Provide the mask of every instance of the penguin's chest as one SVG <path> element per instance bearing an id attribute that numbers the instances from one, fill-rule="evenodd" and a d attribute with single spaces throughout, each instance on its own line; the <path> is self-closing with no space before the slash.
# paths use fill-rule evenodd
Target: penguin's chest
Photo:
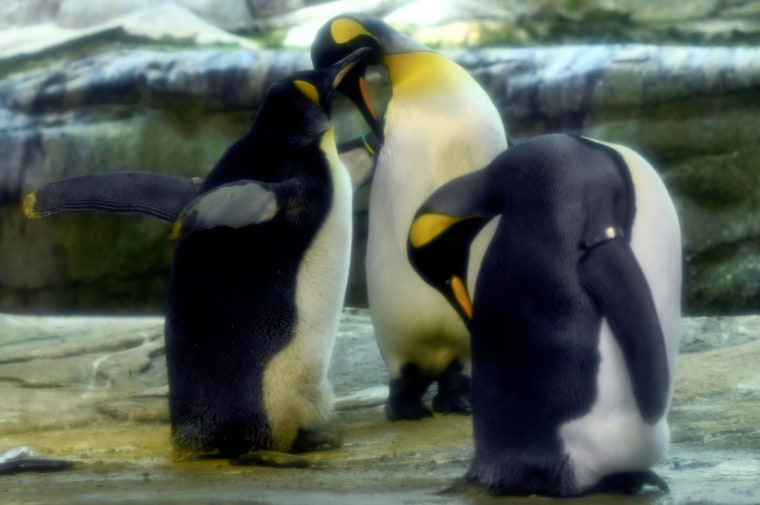
<path id="1" fill-rule="evenodd" d="M 299 310 L 299 326 L 303 328 L 309 327 L 313 331 L 329 331 L 340 311 L 347 281 L 352 235 L 351 190 L 350 181 L 346 172 L 345 177 L 338 178 L 330 207 L 308 248 L 304 252 L 303 259 L 298 266 L 296 276 L 296 304 Z"/>
<path id="2" fill-rule="evenodd" d="M 370 207 L 383 210 L 370 212 L 371 228 L 392 228 L 401 249 L 412 217 L 421 204 L 434 190 L 455 177 L 483 167 L 507 146 L 500 118 L 479 88 L 447 94 L 435 94 L 428 96 L 408 96 L 400 91 L 388 104 L 385 122 L 385 142 L 379 154 L 375 172 Z"/>

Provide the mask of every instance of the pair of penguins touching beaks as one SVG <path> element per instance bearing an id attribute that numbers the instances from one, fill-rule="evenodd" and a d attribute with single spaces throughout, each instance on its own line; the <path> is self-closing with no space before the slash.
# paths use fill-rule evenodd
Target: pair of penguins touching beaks
<path id="1" fill-rule="evenodd" d="M 673 205 L 656 171 L 642 158 L 626 147 L 563 134 L 545 135 L 508 148 L 502 120 L 485 92 L 464 69 L 368 14 L 344 14 L 329 21 L 318 33 L 311 51 L 315 70 L 296 73 L 270 87 L 249 132 L 231 146 L 204 181 L 137 172 L 85 176 L 52 183 L 24 199 L 25 213 L 32 218 L 76 211 L 144 214 L 174 222 L 175 249 L 166 317 L 166 345 L 172 433 L 177 455 L 214 451 L 232 457 L 254 450 L 299 451 L 330 441 L 321 431 L 332 409 L 332 395 L 326 375 L 346 286 L 351 242 L 351 182 L 338 154 L 328 112 L 336 88 L 356 103 L 379 141 L 370 200 L 367 275 L 370 308 L 378 344 L 389 371 L 391 388 L 385 411 L 391 420 L 431 416 L 421 399 L 433 381 L 439 383 L 432 407 L 439 412 L 473 413 L 475 455 L 465 480 L 499 494 L 571 496 L 597 491 L 635 491 L 647 484 L 668 488 L 650 468 L 663 457 L 670 438 L 666 418 L 673 391 L 680 311 L 681 251 L 679 226 Z M 381 123 L 370 102 L 364 74 L 369 65 L 384 65 L 388 71 L 392 94 Z"/>

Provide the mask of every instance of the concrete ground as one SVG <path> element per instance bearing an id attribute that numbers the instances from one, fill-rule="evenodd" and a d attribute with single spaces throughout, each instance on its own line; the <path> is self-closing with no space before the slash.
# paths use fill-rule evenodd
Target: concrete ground
<path id="1" fill-rule="evenodd" d="M 444 492 L 465 472 L 472 454 L 471 420 L 467 417 L 438 415 L 421 421 L 390 423 L 384 419 L 382 404 L 387 392 L 385 370 L 376 348 L 367 312 L 348 308 L 344 314 L 330 372 L 338 400 L 332 430 L 344 440 L 342 448 L 301 455 L 312 464 L 306 469 L 232 465 L 226 459 L 171 463 L 161 318 L 26 317 L 0 314 L 0 451 L 26 445 L 43 457 L 75 461 L 75 468 L 62 472 L 0 475 L 0 504 L 109 503 L 192 504 L 196 503 L 313 504 L 486 504 L 554 503 L 550 498 L 497 498 L 471 491 Z M 671 485 L 670 494 L 647 492 L 636 496 L 599 496 L 563 501 L 598 504 L 700 504 L 745 505 L 760 503 L 760 316 L 723 318 L 684 318 L 675 400 L 671 413 L 672 443 L 668 457 L 654 469 Z"/>

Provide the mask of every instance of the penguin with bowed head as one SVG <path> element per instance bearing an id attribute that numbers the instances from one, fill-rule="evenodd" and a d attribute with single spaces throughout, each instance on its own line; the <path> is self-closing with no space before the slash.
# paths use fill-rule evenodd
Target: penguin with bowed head
<path id="1" fill-rule="evenodd" d="M 369 205 L 369 224 L 366 263 L 368 298 L 376 339 L 390 376 L 386 415 L 390 420 L 417 419 L 433 414 L 423 403 L 423 396 L 434 381 L 439 389 L 433 400 L 433 410 L 470 414 L 469 390 L 470 348 L 468 331 L 453 309 L 429 286 L 416 276 L 406 256 L 406 235 L 415 212 L 429 194 L 454 177 L 483 167 L 507 146 L 506 135 L 501 117 L 485 91 L 462 67 L 398 31 L 379 19 L 366 14 L 352 13 L 333 18 L 321 28 L 312 45 L 312 60 L 316 68 L 329 65 L 357 48 L 370 47 L 370 55 L 350 72 L 338 89 L 356 103 L 382 144 L 377 154 Z M 367 65 L 381 65 L 387 67 L 391 90 L 391 95 L 383 118 L 374 110 L 365 78 Z"/>
<path id="2" fill-rule="evenodd" d="M 649 469 L 663 457 L 670 439 L 666 416 L 672 397 L 677 353 L 681 287 L 681 243 L 679 222 L 666 188 L 651 165 L 629 148 L 562 134 L 542 136 L 510 148 L 482 170 L 455 179 L 431 195 L 419 209 L 409 233 L 408 253 L 419 274 L 445 296 L 469 325 L 472 335 L 472 391 L 475 455 L 466 479 L 497 494 L 570 496 L 603 491 L 633 492 L 648 484 L 667 489 L 666 483 Z M 467 279 L 468 245 L 479 228 L 496 216 L 498 227 L 485 253 L 476 282 Z"/>
<path id="3" fill-rule="evenodd" d="M 171 271 L 165 329 L 171 424 L 176 458 L 208 453 L 232 458 L 254 451 L 296 452 L 335 442 L 323 429 L 331 413 L 333 396 L 326 376 L 346 288 L 352 232 L 351 181 L 338 156 L 329 114 L 334 88 L 368 51 L 359 49 L 329 67 L 297 73 L 270 86 L 250 130 L 227 150 L 202 183 L 184 178 L 136 172 L 87 176 L 52 184 L 26 197 L 23 207 L 30 218 L 69 212 L 93 212 L 141 214 L 175 222 L 172 237 L 177 240 Z"/>

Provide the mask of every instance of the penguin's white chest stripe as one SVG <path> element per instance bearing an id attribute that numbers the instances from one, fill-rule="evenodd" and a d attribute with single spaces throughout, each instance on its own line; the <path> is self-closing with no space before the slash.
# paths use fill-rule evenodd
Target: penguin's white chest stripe
<path id="1" fill-rule="evenodd" d="M 352 198 L 351 182 L 347 171 L 338 159 L 332 135 L 327 134 L 323 142 L 323 150 L 327 154 L 332 174 L 333 193 L 332 206 L 298 268 L 295 298 L 297 317 L 292 341 L 269 362 L 265 370 L 263 384 L 265 409 L 274 440 L 292 440 L 299 428 L 315 426 L 325 421 L 331 413 L 333 400 L 332 392 L 327 379 L 327 371 L 338 326 L 347 280 L 351 246 L 352 216 L 351 212 Z"/>

